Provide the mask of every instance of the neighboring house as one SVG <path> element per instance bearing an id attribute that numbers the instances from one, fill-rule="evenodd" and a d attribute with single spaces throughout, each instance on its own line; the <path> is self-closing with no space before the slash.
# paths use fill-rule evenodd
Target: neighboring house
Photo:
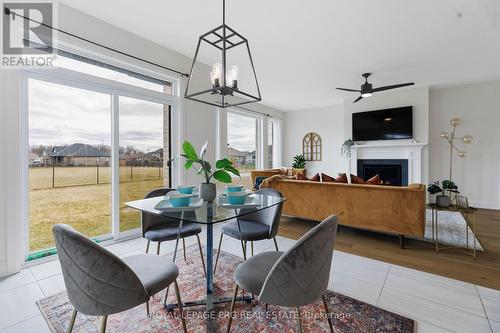
<path id="1" fill-rule="evenodd" d="M 226 151 L 228 159 L 232 161 L 235 165 L 238 168 L 251 166 L 255 164 L 255 151 L 250 152 L 246 151 L 240 151 L 236 149 L 228 146 Z"/>
<path id="2" fill-rule="evenodd" d="M 105 151 L 90 145 L 81 143 L 76 143 L 71 145 L 63 147 L 59 146 L 55 146 L 52 151 L 51 158 L 51 164 L 59 166 L 109 166 L 110 162 L 110 155 L 108 151 Z"/>

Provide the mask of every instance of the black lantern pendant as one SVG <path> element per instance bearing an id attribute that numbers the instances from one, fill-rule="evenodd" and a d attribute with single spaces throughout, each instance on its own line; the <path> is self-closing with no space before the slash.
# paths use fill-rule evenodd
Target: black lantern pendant
<path id="1" fill-rule="evenodd" d="M 188 99 L 223 108 L 261 101 L 261 95 L 250 50 L 247 39 L 225 24 L 225 0 L 223 0 L 223 24 L 200 36 L 194 57 L 184 97 Z M 206 73 L 206 66 L 202 65 L 201 61 L 213 64 L 210 73 Z"/>

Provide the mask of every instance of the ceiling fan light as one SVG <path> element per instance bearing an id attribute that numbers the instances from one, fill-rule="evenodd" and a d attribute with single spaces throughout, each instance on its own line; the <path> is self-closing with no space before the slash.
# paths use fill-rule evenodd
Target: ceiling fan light
<path id="1" fill-rule="evenodd" d="M 369 92 L 365 93 L 363 93 L 360 95 L 364 98 L 365 98 L 369 97 L 373 95 L 373 93 Z"/>

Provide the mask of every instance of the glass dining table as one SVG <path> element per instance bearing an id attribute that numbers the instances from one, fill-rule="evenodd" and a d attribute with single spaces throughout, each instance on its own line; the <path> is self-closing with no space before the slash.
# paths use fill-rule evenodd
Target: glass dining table
<path id="1" fill-rule="evenodd" d="M 183 307 L 205 306 L 207 311 L 212 310 L 215 304 L 231 302 L 231 297 L 214 297 L 213 248 L 213 232 L 214 224 L 234 220 L 238 221 L 238 226 L 240 227 L 238 219 L 243 217 L 248 214 L 275 206 L 285 201 L 286 198 L 263 194 L 252 194 L 249 201 L 253 204 L 245 205 L 232 205 L 226 204 L 225 199 L 223 195 L 218 196 L 212 203 L 204 202 L 192 207 L 170 207 L 167 209 L 161 209 L 159 203 L 166 198 L 162 196 L 127 202 L 124 204 L 131 208 L 139 210 L 150 214 L 178 219 L 181 221 L 187 221 L 205 225 L 206 227 L 206 252 L 207 258 L 206 262 L 207 266 L 206 279 L 206 299 L 199 301 L 187 301 L 183 302 Z M 239 301 L 249 301 L 253 299 L 253 296 L 243 296 L 236 299 Z M 171 310 L 178 307 L 177 303 L 164 305 L 167 310 Z M 178 234 L 176 245 L 176 251 L 179 241 L 179 236 Z M 191 212 L 186 215 L 185 212 Z M 182 224 L 178 226 L 181 228 Z"/>

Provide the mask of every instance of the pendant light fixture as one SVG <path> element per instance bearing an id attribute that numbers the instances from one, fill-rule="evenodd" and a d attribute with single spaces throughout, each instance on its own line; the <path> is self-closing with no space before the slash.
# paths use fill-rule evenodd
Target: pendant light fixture
<path id="1" fill-rule="evenodd" d="M 261 101 L 261 95 L 249 46 L 247 39 L 233 29 L 226 25 L 225 12 L 225 0 L 223 0 L 223 6 L 222 25 L 215 28 L 200 36 L 198 42 L 184 96 L 187 99 L 223 108 Z M 202 63 L 211 63 L 211 70 L 207 74 L 207 67 Z"/>

